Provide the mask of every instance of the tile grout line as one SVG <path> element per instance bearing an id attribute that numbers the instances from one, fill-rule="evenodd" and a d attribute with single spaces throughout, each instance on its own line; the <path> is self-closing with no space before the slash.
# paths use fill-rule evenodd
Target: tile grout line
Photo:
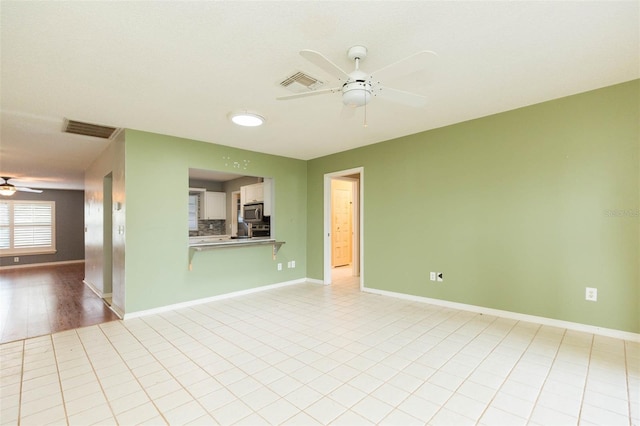
<path id="1" fill-rule="evenodd" d="M 627 341 L 623 339 L 624 357 L 625 375 L 626 383 L 627 405 L 628 412 L 627 412 L 630 423 L 630 426 L 632 423 L 631 397 L 630 391 L 629 372 L 628 364 L 627 347 Z"/>
<path id="2" fill-rule="evenodd" d="M 21 350 L 22 355 L 21 360 L 22 360 L 21 364 L 20 383 L 19 399 L 18 408 L 18 417 L 17 422 L 18 426 L 20 426 L 21 420 L 22 420 L 21 416 L 22 406 L 22 395 L 24 380 L 25 357 L 26 347 L 26 339 L 22 341 L 22 352 Z"/>
<path id="3" fill-rule="evenodd" d="M 543 390 L 551 373 L 553 366 L 557 360 L 557 358 L 565 338 L 568 330 L 565 328 L 562 334 L 562 337 L 558 343 L 556 350 L 554 354 L 552 362 L 547 373 L 540 389 L 536 397 L 532 411 L 527 422 L 531 422 L 531 416 L 535 410 L 538 405 L 537 405 Z"/>
<path id="4" fill-rule="evenodd" d="M 66 404 L 64 396 L 64 391 L 62 385 L 62 379 L 60 374 L 60 370 L 56 350 L 55 342 L 52 334 L 49 334 L 49 338 L 51 345 L 55 364 L 56 368 L 56 373 L 58 377 L 58 383 L 60 390 L 60 394 L 62 401 L 62 406 L 64 411 L 65 419 L 66 424 L 69 425 L 69 418 Z"/>
<path id="5" fill-rule="evenodd" d="M 589 347 L 589 357 L 588 361 L 587 370 L 585 374 L 585 382 L 583 386 L 582 398 L 581 398 L 579 414 L 578 415 L 578 424 L 580 424 L 582 416 L 584 405 L 584 399 L 586 394 L 588 382 L 590 367 L 591 369 L 591 361 L 593 349 L 594 339 L 595 341 L 595 335 L 591 334 L 591 343 Z"/>

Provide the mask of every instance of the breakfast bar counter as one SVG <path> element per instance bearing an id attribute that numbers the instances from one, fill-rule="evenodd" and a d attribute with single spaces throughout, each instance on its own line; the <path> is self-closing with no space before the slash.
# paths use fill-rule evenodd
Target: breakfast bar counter
<path id="1" fill-rule="evenodd" d="M 235 248 L 251 246 L 268 245 L 272 245 L 272 256 L 274 260 L 280 248 L 285 242 L 276 240 L 269 237 L 233 238 L 226 235 L 221 235 L 219 236 L 214 236 L 192 237 L 189 238 L 189 270 L 192 270 L 192 262 L 194 254 L 197 252 L 208 250 L 228 248 Z"/>

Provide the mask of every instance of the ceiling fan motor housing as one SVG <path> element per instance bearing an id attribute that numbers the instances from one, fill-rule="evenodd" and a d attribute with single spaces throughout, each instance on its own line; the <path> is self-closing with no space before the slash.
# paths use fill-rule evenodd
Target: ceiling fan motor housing
<path id="1" fill-rule="evenodd" d="M 360 59 L 364 59 L 367 55 L 367 48 L 363 46 L 359 45 L 354 45 L 356 46 L 353 46 L 348 50 L 347 55 L 351 60 L 355 60 L 356 58 Z"/>
<path id="2" fill-rule="evenodd" d="M 349 80 L 342 86 L 343 97 L 342 97 L 344 105 L 352 107 L 359 107 L 365 105 L 370 101 L 372 89 L 372 83 L 367 79 L 368 75 L 357 69 L 349 74 Z"/>

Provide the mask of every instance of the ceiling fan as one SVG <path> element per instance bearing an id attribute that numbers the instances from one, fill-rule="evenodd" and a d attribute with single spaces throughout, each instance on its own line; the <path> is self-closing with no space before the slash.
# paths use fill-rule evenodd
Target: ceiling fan
<path id="1" fill-rule="evenodd" d="M 367 47 L 357 45 L 350 48 L 347 53 L 348 57 L 355 62 L 355 70 L 349 73 L 343 70 L 319 52 L 311 50 L 301 50 L 299 54 L 315 65 L 329 73 L 343 83 L 340 87 L 312 91 L 278 97 L 277 100 L 288 100 L 317 95 L 342 92 L 343 104 L 352 110 L 368 104 L 372 97 L 377 97 L 398 103 L 414 107 L 425 106 L 427 98 L 418 94 L 383 86 L 380 82 L 406 77 L 418 71 L 422 71 L 428 67 L 436 56 L 434 52 L 426 50 L 414 54 L 384 67 L 372 73 L 366 73 L 359 68 L 360 63 L 367 55 Z"/>
<path id="2" fill-rule="evenodd" d="M 8 181 L 13 178 L 7 177 L 0 177 L 0 179 L 4 180 L 4 183 L 0 184 L 0 195 L 5 196 L 10 196 L 14 194 L 14 193 L 18 191 L 23 192 L 40 193 L 44 192 L 41 190 L 28 188 L 26 187 L 17 187 L 12 184 L 11 185 Z"/>

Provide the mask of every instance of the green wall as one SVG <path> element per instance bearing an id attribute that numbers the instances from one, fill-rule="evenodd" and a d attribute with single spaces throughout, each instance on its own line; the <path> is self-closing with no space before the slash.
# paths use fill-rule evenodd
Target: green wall
<path id="1" fill-rule="evenodd" d="M 126 207 L 126 313 L 130 313 L 306 277 L 306 165 L 304 161 L 253 152 L 202 142 L 126 129 L 125 141 Z M 274 225 L 277 240 L 286 242 L 274 261 L 271 255 L 271 245 L 214 250 L 196 253 L 193 259 L 193 269 L 188 271 L 188 168 L 208 169 L 274 178 L 275 220 Z M 286 269 L 288 260 L 296 260 L 296 269 Z M 284 263 L 283 271 L 277 271 L 277 262 Z M 236 162 L 242 165 L 238 170 Z"/>
<path id="2" fill-rule="evenodd" d="M 640 333 L 639 249 L 640 147 L 640 80 L 621 84 L 308 161 L 307 277 L 323 279 L 323 174 L 360 166 L 364 166 L 364 287 L 427 297 Z M 598 302 L 585 302 L 585 286 L 598 288 Z M 444 272 L 444 283 L 429 282 L 429 271 Z"/>

